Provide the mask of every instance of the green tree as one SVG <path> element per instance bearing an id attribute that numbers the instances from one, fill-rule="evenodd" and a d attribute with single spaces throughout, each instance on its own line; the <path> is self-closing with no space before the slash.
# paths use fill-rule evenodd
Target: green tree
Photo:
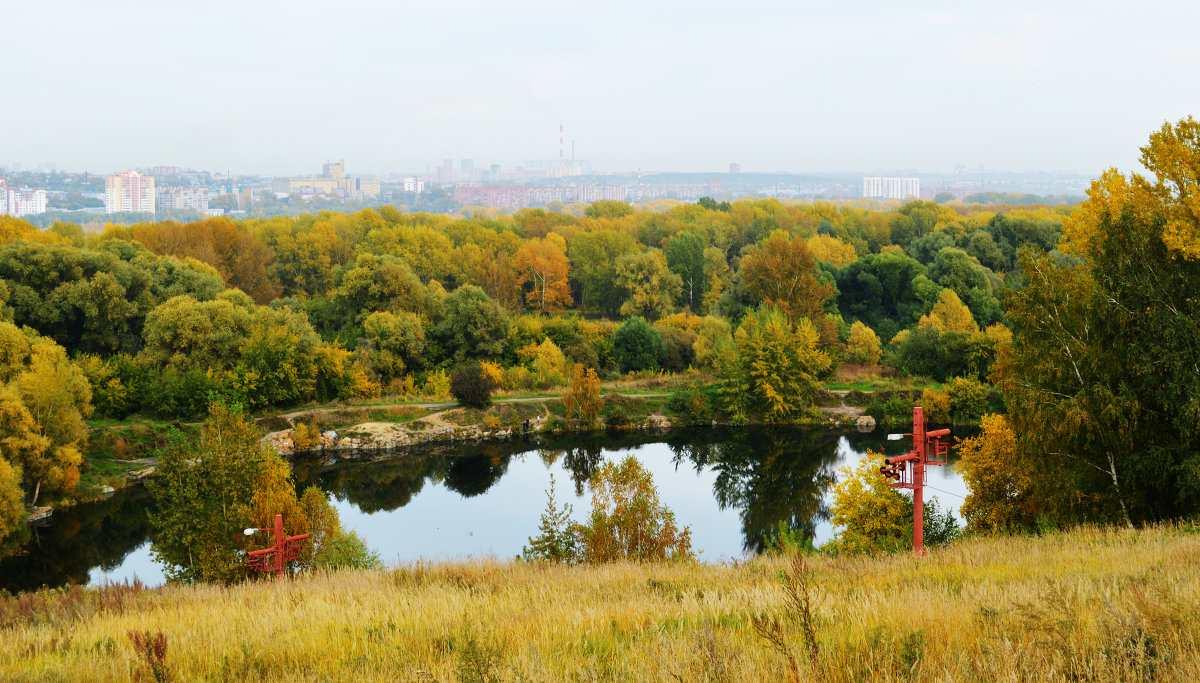
<path id="1" fill-rule="evenodd" d="M 577 525 L 571 520 L 572 508 L 570 504 L 559 505 L 556 500 L 556 491 L 555 480 L 552 474 L 549 488 L 547 492 L 547 506 L 541 517 L 538 535 L 528 539 L 530 545 L 523 547 L 521 556 L 525 561 L 574 562 L 579 561 L 579 537 Z"/>
<path id="2" fill-rule="evenodd" d="M 660 367 L 665 353 L 665 345 L 659 333 L 641 317 L 634 317 L 624 322 L 617 329 L 612 338 L 614 356 L 623 371 L 629 372 L 654 369 Z"/>
<path id="3" fill-rule="evenodd" d="M 696 311 L 701 304 L 705 295 L 708 283 L 705 276 L 706 266 L 705 249 L 706 245 L 703 237 L 695 232 L 683 232 L 670 239 L 665 249 L 665 256 L 670 271 L 680 277 L 682 284 L 682 295 L 686 302 L 690 311 Z"/>
<path id="4" fill-rule="evenodd" d="M 453 371 L 450 382 L 450 394 L 462 405 L 481 409 L 488 407 L 491 403 L 491 395 L 496 387 L 492 378 L 482 367 L 478 362 L 458 365 Z"/>
<path id="5" fill-rule="evenodd" d="M 398 313 L 381 311 L 372 313 L 364 320 L 363 326 L 366 338 L 370 343 L 368 362 L 371 368 L 385 381 L 399 378 L 412 369 L 421 367 L 425 355 L 426 345 L 424 320 L 418 315 L 404 310 Z"/>
<path id="6" fill-rule="evenodd" d="M 637 243 L 633 236 L 623 231 L 605 229 L 580 233 L 570 243 L 570 266 L 575 280 L 579 282 L 582 288 L 581 302 L 584 306 L 595 307 L 605 314 L 615 314 L 626 296 L 624 289 L 617 283 L 617 263 L 624 256 L 637 253 L 638 249 Z"/>
<path id="7" fill-rule="evenodd" d="M 886 252 L 877 254 L 869 254 L 839 270 L 837 276 L 838 308 L 848 321 L 860 320 L 876 331 L 883 340 L 890 340 L 898 331 L 912 326 L 927 309 L 915 286 L 916 278 L 928 271 L 919 262 L 900 253 Z"/>
<path id="8" fill-rule="evenodd" d="M 445 298 L 443 316 L 434 327 L 434 335 L 441 344 L 444 354 L 460 362 L 467 359 L 483 360 L 495 357 L 503 352 L 509 329 L 509 316 L 501 306 L 492 300 L 477 286 L 463 285 Z"/>
<path id="9" fill-rule="evenodd" d="M 248 547 L 241 530 L 251 526 L 252 506 L 259 479 L 271 454 L 262 444 L 251 422 L 227 407 L 215 404 L 197 439 L 193 440 L 178 432 L 170 433 L 169 443 L 160 456 L 156 476 L 148 485 L 157 505 L 149 517 L 156 531 L 151 553 L 164 564 L 169 579 L 190 582 L 230 582 L 243 575 L 240 552 Z"/>

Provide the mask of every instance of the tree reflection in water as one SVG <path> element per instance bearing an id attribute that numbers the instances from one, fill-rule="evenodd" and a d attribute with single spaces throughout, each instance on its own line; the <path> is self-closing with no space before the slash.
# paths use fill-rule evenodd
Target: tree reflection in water
<path id="1" fill-rule="evenodd" d="M 573 482 L 576 495 L 583 498 L 594 471 L 607 460 L 619 461 L 627 452 L 662 443 L 670 448 L 676 470 L 692 470 L 707 481 L 712 471 L 712 494 L 720 511 L 737 511 L 744 551 L 761 552 L 766 536 L 776 531 L 780 522 L 811 538 L 817 525 L 830 517 L 823 499 L 836 473 L 840 439 L 845 438 L 854 452 L 884 446 L 884 434 L 838 434 L 823 430 L 754 427 L 679 431 L 669 433 L 635 432 L 545 435 L 494 443 L 459 443 L 416 448 L 372 460 L 349 459 L 338 462 L 319 457 L 299 458 L 293 464 L 298 489 L 313 485 L 368 514 L 398 510 L 412 503 L 428 484 L 440 484 L 466 498 L 485 496 L 511 470 L 517 473 L 522 462 L 537 469 L 561 467 Z M 148 540 L 150 531 L 146 513 L 150 500 L 142 486 L 119 491 L 109 501 L 79 505 L 56 513 L 49 528 L 34 530 L 17 555 L 0 560 L 0 588 L 14 590 L 87 582 L 90 571 L 97 567 L 110 571 L 120 566 L 125 556 Z M 541 498 L 541 485 L 537 491 L 510 491 L 502 495 Z M 536 515 L 529 520 L 530 530 L 536 526 Z"/>
<path id="2" fill-rule="evenodd" d="M 807 431 L 785 428 L 760 429 L 722 430 L 722 434 L 684 435 L 667 440 L 678 466 L 689 461 L 698 472 L 709 467 L 716 472 L 713 494 L 722 509 L 738 509 L 742 525 L 744 550 L 755 553 L 761 552 L 769 535 L 777 531 L 780 522 L 810 539 L 814 537 L 817 523 L 830 519 L 824 496 L 835 477 L 840 435 L 825 431 Z"/>
<path id="3" fill-rule="evenodd" d="M 98 567 L 108 572 L 119 566 L 127 555 L 147 541 L 150 530 L 147 511 L 152 501 L 146 489 L 141 486 L 118 491 L 107 500 L 94 503 L 84 503 L 56 511 L 48 527 L 30 529 L 30 536 L 16 552 L 0 561 L 0 587 L 12 592 L 37 589 L 42 586 L 55 587 L 70 584 L 87 584 L 90 571 Z"/>

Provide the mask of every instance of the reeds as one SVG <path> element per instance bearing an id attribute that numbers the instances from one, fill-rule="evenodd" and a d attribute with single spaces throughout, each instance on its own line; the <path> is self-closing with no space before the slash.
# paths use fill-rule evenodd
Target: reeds
<path id="1" fill-rule="evenodd" d="M 0 597 L 0 680 L 129 680 L 146 674 L 151 661 L 126 634 L 161 634 L 165 646 L 159 661 L 179 680 L 533 680 L 746 681 L 815 680 L 1200 680 L 1200 536 L 1172 526 L 1138 531 L 1085 529 L 1039 537 L 1005 537 L 966 539 L 927 556 L 762 558 L 729 565 L 672 564 L 567 566 L 486 560 L 405 565 L 389 571 L 318 574 L 283 582 L 257 581 L 236 587 L 198 586 L 79 588 Z M 778 626 L 775 643 L 761 634 L 771 624 Z"/>

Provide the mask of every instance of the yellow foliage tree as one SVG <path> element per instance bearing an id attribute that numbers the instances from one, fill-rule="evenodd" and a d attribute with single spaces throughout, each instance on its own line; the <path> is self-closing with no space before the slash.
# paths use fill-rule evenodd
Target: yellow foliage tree
<path id="1" fill-rule="evenodd" d="M 911 546 L 911 506 L 905 497 L 889 486 L 879 469 L 885 463 L 883 454 L 869 451 L 855 469 L 845 466 L 839 469 L 843 479 L 835 485 L 831 522 L 837 528 L 836 543 L 840 551 L 853 553 L 890 552 Z"/>
<path id="2" fill-rule="evenodd" d="M 17 530 L 23 522 L 25 514 L 22 491 L 20 485 L 20 472 L 5 459 L 0 456 L 0 540 Z"/>
<path id="3" fill-rule="evenodd" d="M 805 242 L 809 250 L 817 261 L 829 263 L 840 268 L 858 259 L 858 254 L 852 245 L 830 235 L 818 234 L 808 238 Z"/>
<path id="4" fill-rule="evenodd" d="M 977 333 L 979 329 L 969 309 L 953 291 L 948 289 L 943 289 L 937 302 L 929 313 L 921 317 L 918 323 L 918 327 L 933 329 L 940 333 L 954 332 Z"/>
<path id="5" fill-rule="evenodd" d="M 688 560 L 693 558 L 690 527 L 677 527 L 674 514 L 661 503 L 651 475 L 635 457 L 629 456 L 618 465 L 610 462 L 600 466 L 591 480 L 592 493 L 592 512 L 587 525 L 579 529 L 582 559 L 587 562 Z"/>
<path id="6" fill-rule="evenodd" d="M 855 321 L 852 326 L 848 340 L 848 348 L 849 358 L 856 363 L 872 365 L 879 363 L 882 353 L 880 340 L 874 330 L 860 321 Z"/>
<path id="7" fill-rule="evenodd" d="M 1027 527 L 1035 521 L 1027 502 L 1033 483 L 1028 462 L 1018 452 L 1016 435 L 1003 415 L 988 415 L 983 418 L 981 433 L 977 436 L 961 440 L 955 449 L 960 457 L 957 468 L 962 474 L 969 491 L 961 510 L 970 530 L 1006 530 Z"/>
<path id="8" fill-rule="evenodd" d="M 573 303 L 568 281 L 569 266 L 562 237 L 552 234 L 546 238 L 528 241 L 516 254 L 514 260 L 514 267 L 521 273 L 517 284 L 522 287 L 530 286 L 525 295 L 527 303 L 543 313 L 561 310 Z"/>
<path id="9" fill-rule="evenodd" d="M 1150 136 L 1149 144 L 1141 148 L 1140 162 L 1155 175 L 1151 180 L 1135 172 L 1128 177 L 1111 168 L 1092 184 L 1087 193 L 1089 198 L 1063 220 L 1064 243 L 1062 248 L 1065 252 L 1086 255 L 1092 250 L 1092 238 L 1101 233 L 1104 221 L 1115 221 L 1128 211 L 1136 222 L 1148 222 L 1156 216 L 1165 217 L 1161 239 L 1167 248 L 1190 260 L 1200 260 L 1200 124 L 1190 116 L 1174 124 L 1164 123 L 1161 129 Z"/>
<path id="10" fill-rule="evenodd" d="M 517 350 L 518 355 L 525 360 L 531 373 L 530 381 L 538 388 L 547 388 L 557 386 L 561 386 L 567 382 L 567 374 L 568 362 L 561 350 L 552 340 L 547 337 L 539 344 L 530 344 Z"/>
<path id="11" fill-rule="evenodd" d="M 591 424 L 597 421 L 602 410 L 604 403 L 600 395 L 600 381 L 594 369 L 586 368 L 581 364 L 575 364 L 573 369 L 571 382 L 568 390 L 563 396 L 563 403 L 568 418 L 576 419 L 586 424 Z"/>

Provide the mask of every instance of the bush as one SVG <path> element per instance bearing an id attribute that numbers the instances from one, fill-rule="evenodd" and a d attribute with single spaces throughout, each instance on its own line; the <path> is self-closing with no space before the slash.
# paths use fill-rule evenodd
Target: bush
<path id="1" fill-rule="evenodd" d="M 613 351 L 615 358 L 623 371 L 629 372 L 656 369 L 660 367 L 665 356 L 665 344 L 660 334 L 641 317 L 634 317 L 623 323 L 613 335 Z"/>
<path id="2" fill-rule="evenodd" d="M 323 542 L 315 555 L 312 566 L 317 569 L 333 570 L 345 568 L 352 569 L 379 569 L 383 566 L 378 554 L 370 550 L 363 539 L 355 531 L 337 533 Z"/>
<path id="3" fill-rule="evenodd" d="M 951 416 L 955 422 L 977 422 L 987 410 L 988 399 L 991 391 L 989 386 L 967 378 L 959 377 L 951 380 L 946 384 L 944 389 L 950 401 L 951 407 Z"/>
<path id="4" fill-rule="evenodd" d="M 456 366 L 450 381 L 450 393 L 461 405 L 479 408 L 485 408 L 491 404 L 491 395 L 496 386 L 492 375 L 485 371 L 478 362 Z"/>
<path id="5" fill-rule="evenodd" d="M 666 403 L 667 410 L 674 414 L 683 418 L 689 424 L 695 425 L 700 424 L 706 424 L 712 421 L 712 412 L 708 396 L 700 389 L 694 386 L 681 386 L 676 389 Z"/>
<path id="6" fill-rule="evenodd" d="M 658 325 L 655 329 L 663 339 L 664 351 L 662 366 L 665 370 L 678 373 L 686 371 L 693 363 L 695 356 L 693 348 L 698 336 L 690 330 Z"/>

